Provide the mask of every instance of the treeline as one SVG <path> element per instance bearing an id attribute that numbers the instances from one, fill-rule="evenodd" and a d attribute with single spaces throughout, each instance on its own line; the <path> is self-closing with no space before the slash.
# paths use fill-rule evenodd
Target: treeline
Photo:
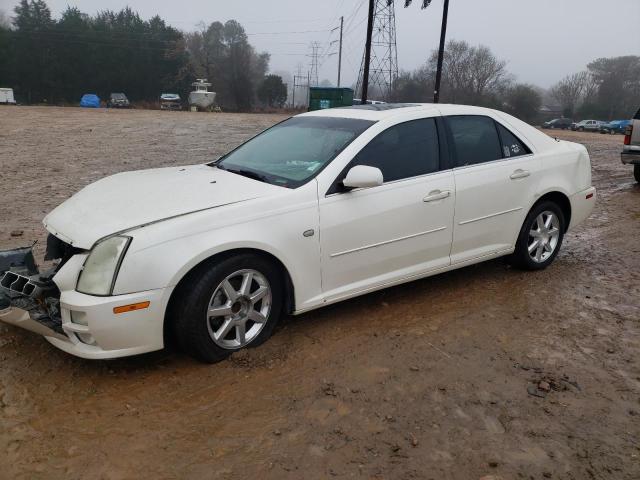
<path id="1" fill-rule="evenodd" d="M 237 21 L 215 22 L 200 32 L 186 34 L 168 25 L 158 15 L 146 21 L 128 7 L 118 12 L 106 10 L 90 16 L 73 7 L 68 7 L 59 19 L 54 19 L 49 8 L 44 0 L 21 0 L 14 10 L 12 22 L 0 17 L 0 85 L 13 87 L 18 100 L 27 103 L 77 103 L 83 93 L 95 93 L 104 98 L 112 92 L 125 92 L 132 101 L 156 101 L 161 93 L 168 92 L 184 95 L 191 90 L 191 83 L 198 77 L 207 77 L 218 94 L 217 101 L 223 108 L 231 110 L 250 110 L 258 100 L 258 95 L 268 69 L 269 54 L 256 52 L 249 43 L 243 27 Z"/>
<path id="2" fill-rule="evenodd" d="M 640 106 L 640 56 L 623 56 L 619 57 L 596 59 L 587 65 L 587 70 L 565 77 L 552 87 L 549 93 L 558 103 L 562 107 L 563 113 L 566 117 L 609 119 L 619 119 L 630 118 Z"/>
<path id="3" fill-rule="evenodd" d="M 68 7 L 59 20 L 53 19 L 49 8 L 43 0 L 23 1 L 14 9 L 13 29 L 3 28 L 0 58 L 4 58 L 0 70 L 0 83 L 13 87 L 18 97 L 29 103 L 46 102 L 50 103 L 77 102 L 83 93 L 97 93 L 104 97 L 111 92 L 125 91 L 131 97 L 137 99 L 156 99 L 161 91 L 183 89 L 191 81 L 183 35 L 156 16 L 147 21 L 141 19 L 137 13 L 126 7 L 121 12 L 103 11 L 92 17 L 83 13 L 76 8 Z"/>
<path id="4" fill-rule="evenodd" d="M 586 71 L 563 79 L 548 91 L 532 85 L 518 82 L 506 67 L 507 63 L 497 58 L 488 47 L 471 45 L 464 41 L 451 40 L 447 43 L 444 56 L 440 98 L 442 103 L 456 103 L 482 106 L 504 110 L 528 122 L 538 122 L 540 107 L 545 103 L 558 104 L 566 117 L 610 119 L 627 118 L 632 116 L 640 105 L 640 56 L 629 56 L 597 59 L 589 64 Z M 437 65 L 437 51 L 433 51 L 425 65 L 412 72 L 402 72 L 392 87 L 392 101 L 432 101 Z"/>

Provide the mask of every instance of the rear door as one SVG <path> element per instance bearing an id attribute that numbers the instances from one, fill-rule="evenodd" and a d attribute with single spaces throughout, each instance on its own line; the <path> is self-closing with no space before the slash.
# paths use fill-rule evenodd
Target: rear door
<path id="1" fill-rule="evenodd" d="M 451 264 L 462 263 L 500 252 L 507 252 L 513 248 L 527 209 L 531 204 L 535 191 L 534 185 L 540 170 L 540 161 L 532 154 L 532 150 L 509 129 L 491 117 L 479 115 L 459 115 L 446 117 L 454 163 L 454 177 L 456 185 L 456 198 L 453 241 L 451 253 Z"/>

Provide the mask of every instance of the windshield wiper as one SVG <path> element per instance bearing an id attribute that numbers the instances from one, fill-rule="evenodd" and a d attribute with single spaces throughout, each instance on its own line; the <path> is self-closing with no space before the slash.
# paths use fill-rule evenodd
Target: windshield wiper
<path id="1" fill-rule="evenodd" d="M 216 165 L 220 168 L 224 170 L 256 180 L 266 183 L 271 183 L 266 176 L 265 176 L 253 171 L 244 169 L 237 169 L 227 168 L 220 165 Z"/>

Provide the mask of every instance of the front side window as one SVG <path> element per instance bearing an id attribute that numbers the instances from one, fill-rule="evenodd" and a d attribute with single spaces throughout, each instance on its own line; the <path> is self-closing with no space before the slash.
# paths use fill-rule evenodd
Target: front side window
<path id="1" fill-rule="evenodd" d="M 290 188 L 296 188 L 313 178 L 356 138 L 375 122 L 365 120 L 333 117 L 303 117 L 291 118 L 278 124 L 255 137 L 210 165 L 225 170 L 272 184 Z"/>
<path id="2" fill-rule="evenodd" d="M 467 166 L 492 161 L 503 158 L 500 142 L 494 120 L 485 116 L 477 116 L 469 115 L 467 116 L 453 116 L 447 117 L 447 121 L 451 130 L 452 140 L 456 161 L 456 166 Z"/>
<path id="3" fill-rule="evenodd" d="M 388 182 L 417 176 L 435 172 L 439 170 L 439 146 L 437 129 L 435 119 L 429 118 L 410 121 L 392 126 L 377 136 L 356 155 L 350 166 L 364 165 L 379 168 L 383 175 L 384 182 Z"/>

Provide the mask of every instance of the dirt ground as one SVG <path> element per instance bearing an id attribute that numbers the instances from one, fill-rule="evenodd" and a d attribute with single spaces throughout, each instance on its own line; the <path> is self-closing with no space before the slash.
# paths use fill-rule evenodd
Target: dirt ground
<path id="1" fill-rule="evenodd" d="M 382 479 L 640 479 L 640 188 L 633 180 L 632 170 L 620 164 L 621 137 L 588 133 L 552 132 L 562 138 L 584 143 L 590 151 L 599 198 L 595 212 L 586 223 L 567 235 L 560 255 L 549 269 L 531 274 L 514 270 L 497 260 L 379 292 L 284 321 L 270 342 L 216 365 L 203 365 L 179 354 L 165 352 L 110 362 L 90 362 L 68 356 L 35 335 L 0 325 L 0 478 L 23 479 L 183 479 L 284 479 L 359 478 Z M 20 246 L 46 238 L 40 222 L 45 213 L 83 186 L 103 176 L 124 170 L 205 162 L 283 117 L 275 116 L 11 107 L 0 108 L 0 248 Z M 546 383 L 551 388 L 545 398 L 529 394 Z"/>

